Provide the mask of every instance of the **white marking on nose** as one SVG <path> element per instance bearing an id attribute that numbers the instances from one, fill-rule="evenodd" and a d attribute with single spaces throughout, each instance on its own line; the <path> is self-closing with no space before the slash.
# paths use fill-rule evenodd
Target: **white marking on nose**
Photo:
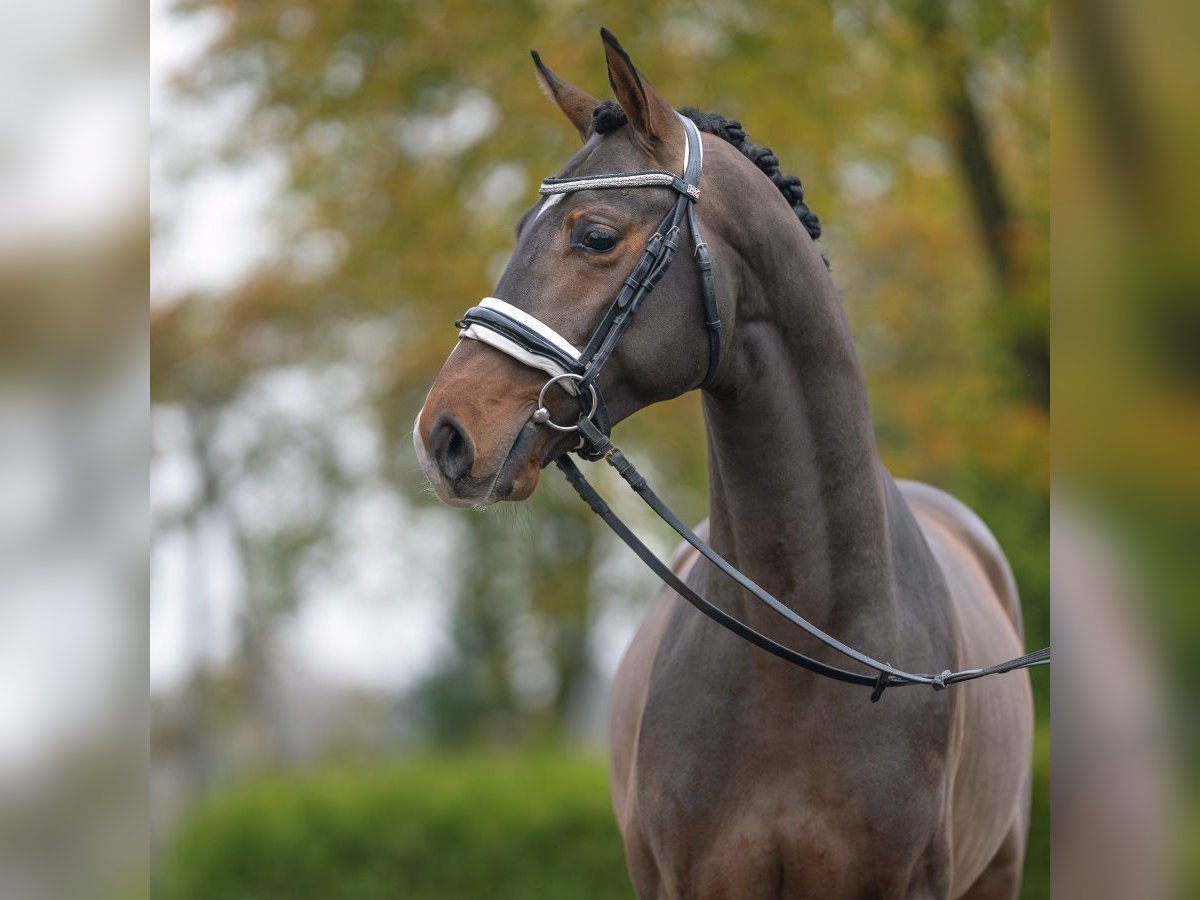
<path id="1" fill-rule="evenodd" d="M 412 434 L 416 456 L 421 467 L 431 478 L 435 474 L 431 466 L 419 429 L 419 422 L 424 410 L 424 405 L 415 418 Z"/>

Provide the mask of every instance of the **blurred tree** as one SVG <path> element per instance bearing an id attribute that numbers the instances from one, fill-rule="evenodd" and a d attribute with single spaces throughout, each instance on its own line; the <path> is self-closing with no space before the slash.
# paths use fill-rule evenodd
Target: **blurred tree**
<path id="1" fill-rule="evenodd" d="M 1003 337 L 1020 368 L 1024 389 L 1033 400 L 1049 408 L 1049 381 L 1048 286 L 1040 276 L 1045 274 L 1024 258 L 1033 246 L 1049 246 L 1044 232 L 1036 244 L 1027 233 L 1035 223 L 1014 213 L 992 143 L 994 139 L 980 105 L 989 100 L 978 80 L 986 60 L 1002 57 L 1029 82 L 1029 73 L 1021 70 L 1038 61 L 1026 59 L 1020 30 L 1047 28 L 1045 19 L 1028 21 L 1001 13 L 995 4 L 947 4 L 939 0 L 907 0 L 899 5 L 920 30 L 927 49 L 945 110 L 947 134 L 953 145 L 983 243 L 991 263 L 1005 307 L 1019 307 L 1018 311 L 1005 310 Z M 1049 37 L 1044 31 L 1035 37 L 1043 42 Z"/>

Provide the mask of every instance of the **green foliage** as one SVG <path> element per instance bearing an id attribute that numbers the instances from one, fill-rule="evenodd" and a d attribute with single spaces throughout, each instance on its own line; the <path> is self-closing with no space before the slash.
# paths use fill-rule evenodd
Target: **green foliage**
<path id="1" fill-rule="evenodd" d="M 1050 793 L 1051 781 L 1050 730 L 1048 722 L 1038 730 L 1035 739 L 1033 778 L 1033 798 L 1031 812 L 1031 823 L 1026 852 L 1024 879 L 1020 896 L 1021 900 L 1050 900 L 1051 894 L 1050 874 L 1051 868 L 1051 816 Z"/>
<path id="2" fill-rule="evenodd" d="M 523 758 L 456 757 L 300 778 L 279 778 L 234 790 L 207 803 L 189 821 L 167 855 L 155 895 L 165 900 L 422 900 L 506 900 L 631 898 L 632 894 L 609 801 L 607 768 L 597 759 L 535 756 Z M 1039 736 L 1035 768 L 1036 788 L 1023 900 L 1049 898 L 1049 733 Z"/>
<path id="3" fill-rule="evenodd" d="M 204 805 L 184 828 L 164 864 L 157 896 L 165 900 L 445 900 L 553 900 L 630 898 L 631 892 L 608 796 L 606 768 L 597 760 L 554 757 L 511 759 L 462 757 L 410 763 L 400 767 L 341 772 L 314 777 L 276 779 L 232 791 Z"/>

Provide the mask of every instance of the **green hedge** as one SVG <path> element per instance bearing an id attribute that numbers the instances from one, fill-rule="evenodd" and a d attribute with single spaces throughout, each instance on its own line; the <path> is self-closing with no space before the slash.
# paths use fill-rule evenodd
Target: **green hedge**
<path id="1" fill-rule="evenodd" d="M 1030 830 L 1027 844 L 1021 900 L 1051 900 L 1050 883 L 1051 859 L 1050 828 L 1051 814 L 1050 727 L 1046 724 L 1039 726 L 1035 738 L 1033 770 L 1033 793 Z"/>
<path id="2" fill-rule="evenodd" d="M 592 898 L 633 898 L 610 805 L 606 766 L 596 759 L 535 756 L 517 759 L 466 757 L 416 761 L 397 766 L 270 780 L 235 789 L 208 802 L 185 824 L 163 863 L 154 897 L 164 900 L 470 900 L 522 900 Z M 1023 898 L 1034 900 L 1049 896 L 1048 733 L 1041 733 L 1038 743 L 1034 813 Z"/>
<path id="3" fill-rule="evenodd" d="M 155 896 L 168 900 L 409 900 L 506 900 L 633 897 L 608 796 L 606 766 L 592 759 L 534 758 L 521 760 L 461 759 L 416 762 L 381 770 L 352 771 L 259 783 L 229 792 L 204 805 L 182 830 L 163 864 Z"/>

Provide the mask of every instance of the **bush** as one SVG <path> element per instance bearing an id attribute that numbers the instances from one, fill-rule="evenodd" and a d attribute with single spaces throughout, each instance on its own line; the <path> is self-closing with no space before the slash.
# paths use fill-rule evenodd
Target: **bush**
<path id="1" fill-rule="evenodd" d="M 274 779 L 231 791 L 203 805 L 182 829 L 163 865 L 155 895 L 163 900 L 470 900 L 520 900 L 633 897 L 610 804 L 606 767 L 598 760 L 539 756 L 517 759 L 462 757 L 314 776 Z M 1022 898 L 1032 900 L 1049 896 L 1049 734 L 1042 729 L 1035 758 L 1035 801 Z"/>
<path id="2" fill-rule="evenodd" d="M 361 900 L 405 898 L 517 900 L 632 897 L 621 845 L 609 801 L 606 768 L 599 761 L 536 757 L 528 760 L 460 759 L 411 763 L 387 768 L 272 780 L 229 792 L 204 805 L 182 829 L 163 865 L 156 894 L 164 900 Z"/>

